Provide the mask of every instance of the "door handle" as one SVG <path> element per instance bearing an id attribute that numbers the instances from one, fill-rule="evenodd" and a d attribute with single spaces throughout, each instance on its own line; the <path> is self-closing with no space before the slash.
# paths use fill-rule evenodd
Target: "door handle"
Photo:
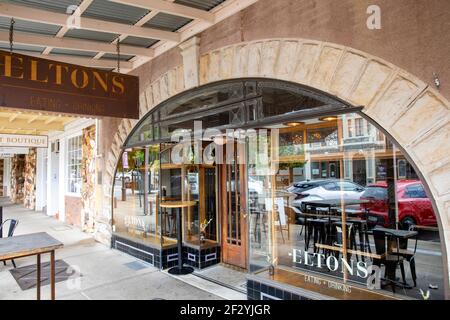
<path id="1" fill-rule="evenodd" d="M 247 218 L 247 213 L 245 212 L 241 212 L 242 217 L 245 219 Z"/>

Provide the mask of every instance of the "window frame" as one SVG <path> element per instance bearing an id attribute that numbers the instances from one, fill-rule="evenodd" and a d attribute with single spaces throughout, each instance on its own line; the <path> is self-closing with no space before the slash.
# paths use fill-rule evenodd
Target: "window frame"
<path id="1" fill-rule="evenodd" d="M 82 186 L 81 188 L 82 180 L 81 170 L 82 162 L 82 154 L 83 136 L 82 132 L 78 132 L 71 135 L 66 138 L 66 144 L 65 151 L 66 155 L 65 164 L 65 185 L 64 189 L 66 195 L 81 197 L 81 192 Z M 80 152 L 79 169 L 80 175 L 79 179 L 80 183 L 80 191 L 76 192 L 70 190 L 70 183 L 71 179 L 70 174 L 70 170 L 72 165 L 70 163 L 71 158 L 71 154 L 78 151 Z M 80 145 L 79 149 L 70 150 L 70 141 L 77 138 L 81 139 L 80 140 Z"/>

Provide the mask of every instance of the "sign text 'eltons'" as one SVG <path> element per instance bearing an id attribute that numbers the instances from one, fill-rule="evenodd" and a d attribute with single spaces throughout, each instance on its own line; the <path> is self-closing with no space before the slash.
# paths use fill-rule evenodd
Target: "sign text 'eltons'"
<path id="1" fill-rule="evenodd" d="M 65 63 L 8 52 L 0 50 L 0 107 L 17 108 L 75 114 L 91 116 L 103 116 L 139 119 L 139 101 L 138 97 L 139 83 L 138 77 Z"/>

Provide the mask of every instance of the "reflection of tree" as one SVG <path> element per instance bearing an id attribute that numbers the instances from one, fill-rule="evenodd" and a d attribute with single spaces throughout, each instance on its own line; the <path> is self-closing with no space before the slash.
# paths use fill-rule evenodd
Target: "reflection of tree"
<path id="1" fill-rule="evenodd" d="M 307 161 L 288 161 L 282 162 L 280 161 L 279 165 L 279 169 L 282 170 L 293 168 L 303 168 Z"/>

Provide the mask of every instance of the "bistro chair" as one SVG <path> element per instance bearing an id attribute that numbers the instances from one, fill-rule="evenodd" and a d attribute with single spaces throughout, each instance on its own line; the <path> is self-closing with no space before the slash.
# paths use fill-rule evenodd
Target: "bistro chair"
<path id="1" fill-rule="evenodd" d="M 406 283 L 405 276 L 405 272 L 403 262 L 404 258 L 398 252 L 398 245 L 397 248 L 397 252 L 392 252 L 388 247 L 388 243 L 386 240 L 387 235 L 384 231 L 375 229 L 373 231 L 373 236 L 375 244 L 376 254 L 382 257 L 373 259 L 373 264 L 378 266 L 385 265 L 385 280 L 390 284 L 393 292 L 395 293 L 395 285 L 399 283 L 396 280 L 396 273 L 397 267 L 400 267 L 403 283 Z"/>
<path id="2" fill-rule="evenodd" d="M 0 233 L 2 233 L 8 221 L 9 223 L 9 227 L 7 237 L 12 237 L 14 234 L 14 232 L 19 222 L 18 220 L 14 219 L 6 219 L 0 226 Z M 11 260 L 14 267 L 15 269 L 16 267 L 16 265 L 14 260 L 12 258 Z M 3 262 L 6 267 L 6 260 L 3 261 Z"/>
<path id="3" fill-rule="evenodd" d="M 414 238 L 415 240 L 414 249 L 409 251 L 408 246 L 408 239 L 399 239 L 399 249 L 393 254 L 397 254 L 404 258 L 409 264 L 413 281 L 415 287 L 417 286 L 416 279 L 417 281 L 415 262 L 415 256 L 417 248 L 418 239 L 418 235 L 417 234 Z M 413 231 L 417 227 L 415 225 L 411 225 L 408 227 L 409 231 Z"/>

